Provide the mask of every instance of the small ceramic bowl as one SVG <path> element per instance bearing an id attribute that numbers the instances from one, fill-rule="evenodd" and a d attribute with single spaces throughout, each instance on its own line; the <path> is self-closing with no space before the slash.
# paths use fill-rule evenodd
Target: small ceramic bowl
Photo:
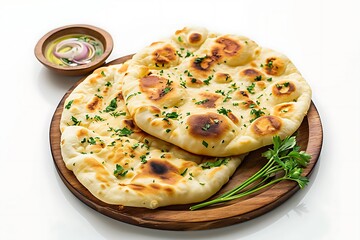
<path id="1" fill-rule="evenodd" d="M 98 68 L 103 65 L 111 53 L 113 49 L 113 42 L 112 38 L 110 34 L 104 30 L 94 26 L 88 25 L 78 24 L 76 25 L 70 25 L 58 28 L 51 31 L 46 34 L 40 39 L 36 45 L 34 50 L 36 58 L 45 66 L 50 69 L 60 74 L 71 76 L 78 76 L 87 74 Z M 60 64 L 57 62 L 51 61 L 49 56 L 49 52 L 48 48 L 58 40 L 67 36 L 76 36 L 74 35 L 89 36 L 95 39 L 101 43 L 103 47 L 102 51 L 98 52 L 96 56 L 92 60 L 87 63 L 83 64 L 73 65 Z"/>

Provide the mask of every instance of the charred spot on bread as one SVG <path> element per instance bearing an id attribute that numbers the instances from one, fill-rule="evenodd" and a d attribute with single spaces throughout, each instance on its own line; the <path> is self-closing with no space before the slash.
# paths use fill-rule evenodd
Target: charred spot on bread
<path id="1" fill-rule="evenodd" d="M 207 138 L 207 139 L 212 138 L 217 139 L 215 138 L 220 138 L 225 135 L 229 131 L 230 127 L 230 126 L 225 117 L 215 113 L 208 113 L 206 114 L 201 114 L 191 115 L 187 120 L 188 128 L 190 136 L 200 139 Z"/>
<path id="2" fill-rule="evenodd" d="M 271 57 L 266 59 L 266 62 L 264 66 L 265 72 L 270 75 L 280 76 L 281 75 L 284 73 L 286 67 L 285 64 L 284 60 L 280 59 L 282 58 L 275 57 Z"/>
<path id="3" fill-rule="evenodd" d="M 151 159 L 145 164 L 143 164 L 144 169 L 143 170 L 143 174 L 142 172 L 143 177 L 150 177 L 170 184 L 174 184 L 182 178 L 182 176 L 177 172 L 179 172 L 176 166 L 175 166 L 169 162 L 162 159 Z"/>
<path id="4" fill-rule="evenodd" d="M 230 38 L 226 37 L 220 37 L 215 41 L 218 43 L 222 45 L 222 51 L 225 55 L 230 56 L 234 56 L 238 53 L 241 48 L 240 44 L 239 44 L 235 41 Z"/>
<path id="5" fill-rule="evenodd" d="M 142 131 L 135 123 L 132 119 L 124 119 L 123 122 L 126 127 L 134 132 L 142 132 Z"/>
<path id="6" fill-rule="evenodd" d="M 216 108 L 216 101 L 221 97 L 217 94 L 208 92 L 204 92 L 200 94 L 202 98 L 203 99 L 195 103 L 196 104 L 201 107 L 204 108 Z"/>
<path id="7" fill-rule="evenodd" d="M 275 106 L 274 111 L 274 115 L 277 116 L 281 117 L 285 117 L 294 112 L 294 109 L 295 107 L 293 103 L 286 103 L 282 104 Z"/>
<path id="8" fill-rule="evenodd" d="M 140 87 L 142 92 L 146 94 L 149 99 L 154 101 L 161 100 L 168 93 L 172 90 L 171 86 L 172 85 L 167 83 L 169 83 L 167 79 L 161 77 L 150 75 L 151 76 L 147 76 L 140 79 Z"/>
<path id="9" fill-rule="evenodd" d="M 189 43 L 193 44 L 197 44 L 197 43 L 201 42 L 202 38 L 202 35 L 198 33 L 192 33 L 191 35 L 190 33 L 189 39 Z"/>
<path id="10" fill-rule="evenodd" d="M 282 126 L 282 122 L 280 118 L 275 116 L 269 115 L 267 116 L 262 116 L 255 120 L 251 126 L 251 130 L 257 135 L 261 136 L 272 135 L 276 134 L 281 128 Z"/>
<path id="11" fill-rule="evenodd" d="M 240 72 L 240 76 L 244 77 L 248 80 L 253 81 L 259 81 L 264 79 L 265 78 L 263 73 L 260 71 L 254 68 L 247 68 Z"/>
<path id="12" fill-rule="evenodd" d="M 289 95 L 295 92 L 296 88 L 295 84 L 289 81 L 281 81 L 283 82 L 276 83 L 272 88 L 272 92 L 274 96 L 278 96 L 278 97 L 286 95 Z"/>
<path id="13" fill-rule="evenodd" d="M 208 72 L 210 71 L 212 66 L 214 62 L 214 59 L 212 57 L 205 55 L 207 56 L 202 57 L 194 58 L 192 62 L 192 68 L 199 71 Z"/>
<path id="14" fill-rule="evenodd" d="M 96 110 L 100 107 L 102 101 L 101 98 L 100 98 L 96 96 L 94 97 L 93 97 L 91 101 L 86 105 L 86 107 L 90 112 L 94 112 Z"/>
<path id="15" fill-rule="evenodd" d="M 176 52 L 175 48 L 170 45 L 166 45 L 162 48 L 157 49 L 152 53 L 153 59 L 155 62 L 156 63 L 162 66 L 162 65 L 166 65 L 176 60 L 177 58 Z"/>

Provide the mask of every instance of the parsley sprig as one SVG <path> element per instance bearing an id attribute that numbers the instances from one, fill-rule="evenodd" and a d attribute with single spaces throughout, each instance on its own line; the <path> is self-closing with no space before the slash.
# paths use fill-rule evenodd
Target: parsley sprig
<path id="1" fill-rule="evenodd" d="M 273 149 L 269 149 L 261 155 L 269 160 L 258 172 L 257 172 L 252 176 L 236 187 L 229 191 L 212 200 L 207 201 L 190 207 L 190 210 L 194 210 L 215 204 L 224 202 L 240 198 L 261 190 L 281 181 L 288 180 L 297 182 L 300 188 L 304 188 L 308 184 L 308 179 L 302 175 L 303 170 L 309 163 L 311 156 L 304 151 L 300 151 L 300 147 L 296 145 L 296 136 L 287 137 L 282 141 L 279 136 L 273 136 Z M 281 176 L 276 178 L 273 176 L 280 176 Z"/>

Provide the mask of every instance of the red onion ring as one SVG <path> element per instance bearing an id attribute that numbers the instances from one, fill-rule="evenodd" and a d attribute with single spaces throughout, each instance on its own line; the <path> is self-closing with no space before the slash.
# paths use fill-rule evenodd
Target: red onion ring
<path id="1" fill-rule="evenodd" d="M 68 59 L 70 61 L 79 64 L 85 64 L 91 61 L 95 54 L 95 50 L 94 46 L 89 43 L 80 40 L 76 38 L 71 38 L 60 42 L 60 43 L 56 45 L 56 48 L 55 48 L 53 53 L 56 57 Z M 68 46 L 70 50 L 65 52 L 61 52 L 62 49 L 67 48 Z"/>

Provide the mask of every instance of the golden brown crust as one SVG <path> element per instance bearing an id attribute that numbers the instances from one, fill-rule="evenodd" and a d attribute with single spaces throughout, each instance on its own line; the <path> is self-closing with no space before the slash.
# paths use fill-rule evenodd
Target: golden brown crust
<path id="1" fill-rule="evenodd" d="M 310 105 L 311 99 L 311 91 L 310 87 L 289 59 L 284 55 L 270 49 L 262 48 L 250 39 L 242 36 L 228 34 L 224 35 L 187 27 L 178 31 L 170 38 L 162 41 L 161 46 L 168 44 L 175 48 L 179 58 L 176 64 L 164 68 L 160 67 L 151 71 L 145 78 L 152 76 L 162 79 L 160 84 L 156 84 L 150 90 L 156 92 L 149 98 L 149 90 L 143 87 L 141 78 L 140 69 L 150 66 L 140 59 L 146 59 L 149 48 L 139 51 L 129 63 L 128 74 L 122 79 L 124 86 L 125 98 L 139 91 L 143 93 L 127 100 L 127 107 L 141 129 L 155 136 L 194 153 L 211 156 L 229 156 L 247 152 L 271 143 L 271 137 L 278 134 L 282 137 L 290 135 L 299 127 Z M 168 123 L 164 124 L 162 112 L 177 112 L 175 118 L 168 119 Z M 164 82 L 170 82 L 172 90 L 159 100 L 162 90 L 167 87 Z M 223 120 L 219 126 L 212 124 L 212 119 L 221 116 Z M 156 106 L 162 113 L 158 114 L 151 113 L 149 106 Z M 292 106 L 287 109 L 278 107 L 291 102 Z M 200 39 L 201 34 L 201 44 L 195 44 L 194 39 Z"/>
<path id="2" fill-rule="evenodd" d="M 228 37 L 224 37 L 226 36 L 216 39 L 216 41 L 214 41 L 220 45 L 220 48 L 216 48 L 216 55 L 215 54 L 212 55 L 215 56 L 221 55 L 230 56 L 234 56 L 238 54 L 241 50 L 241 45 L 236 41 Z M 220 49 L 220 51 L 217 50 Z M 212 52 L 214 53 L 214 50 Z"/>
<path id="3" fill-rule="evenodd" d="M 271 75 L 280 76 L 284 72 L 286 67 L 284 61 L 280 58 L 275 57 L 271 57 L 266 59 L 265 67 L 264 68 L 267 74 Z"/>
<path id="4" fill-rule="evenodd" d="M 240 72 L 240 76 L 250 81 L 257 81 L 264 80 L 265 78 L 265 76 L 261 71 L 254 68 L 248 68 L 246 69 L 245 69 Z"/>
<path id="5" fill-rule="evenodd" d="M 280 97 L 285 95 L 289 95 L 296 91 L 296 87 L 293 82 L 287 81 L 282 81 L 274 85 L 272 89 L 272 94 L 273 92 L 274 96 Z"/>
<path id="6" fill-rule="evenodd" d="M 175 50 L 171 45 L 166 45 L 161 48 L 157 49 L 152 53 L 153 59 L 154 60 L 156 64 L 163 66 L 163 65 L 167 65 L 172 62 L 176 60 L 177 58 Z"/>
<path id="7" fill-rule="evenodd" d="M 167 79 L 155 76 L 147 76 L 140 79 L 140 87 L 142 92 L 147 95 L 148 98 L 153 101 L 157 101 L 162 99 L 167 96 L 170 91 L 172 90 L 171 83 L 169 84 Z"/>
<path id="8" fill-rule="evenodd" d="M 187 125 L 189 126 L 188 130 L 191 137 L 198 139 L 221 139 L 231 128 L 224 116 L 214 113 L 208 113 L 206 114 L 198 114 L 190 116 L 187 120 Z"/>
<path id="9" fill-rule="evenodd" d="M 196 105 L 203 108 L 216 108 L 217 106 L 216 102 L 220 99 L 221 95 L 214 93 L 206 92 L 202 92 L 201 94 L 200 92 L 201 100 L 197 102 L 196 101 Z"/>
<path id="10" fill-rule="evenodd" d="M 122 88 L 122 81 L 118 81 L 118 77 L 131 76 L 131 72 L 123 72 L 124 67 L 115 65 L 98 69 L 75 88 L 65 101 L 60 123 L 61 135 L 61 153 L 66 167 L 75 174 L 80 183 L 101 201 L 111 204 L 126 206 L 153 208 L 177 204 L 186 204 L 205 200 L 218 191 L 228 180 L 242 160 L 243 156 L 239 156 L 226 158 L 226 164 L 208 169 L 203 169 L 201 164 L 208 161 L 213 161 L 217 158 L 200 156 L 185 151 L 171 144 L 154 137 L 142 131 L 130 114 L 126 106 L 125 100 L 140 95 L 144 98 L 144 102 L 151 101 L 151 105 L 139 104 L 138 112 L 148 111 L 152 114 L 146 117 L 146 121 L 155 127 L 162 129 L 164 133 L 176 136 L 177 122 L 181 120 L 185 122 L 185 116 L 177 116 L 176 107 L 167 108 L 164 104 L 178 104 L 184 95 L 178 85 L 161 76 L 149 75 L 143 76 L 142 87 L 143 92 L 137 91 L 130 96 L 128 90 Z M 172 87 L 170 98 L 161 95 L 161 90 L 168 86 Z M 141 68 L 138 74 L 143 74 L 145 68 Z M 168 128 L 171 132 L 163 130 Z"/>
<path id="11" fill-rule="evenodd" d="M 275 135 L 280 130 L 282 126 L 282 122 L 280 118 L 278 117 L 273 116 L 269 115 L 270 116 L 263 116 L 254 121 L 251 128 L 254 133 L 261 136 L 270 135 Z"/>

